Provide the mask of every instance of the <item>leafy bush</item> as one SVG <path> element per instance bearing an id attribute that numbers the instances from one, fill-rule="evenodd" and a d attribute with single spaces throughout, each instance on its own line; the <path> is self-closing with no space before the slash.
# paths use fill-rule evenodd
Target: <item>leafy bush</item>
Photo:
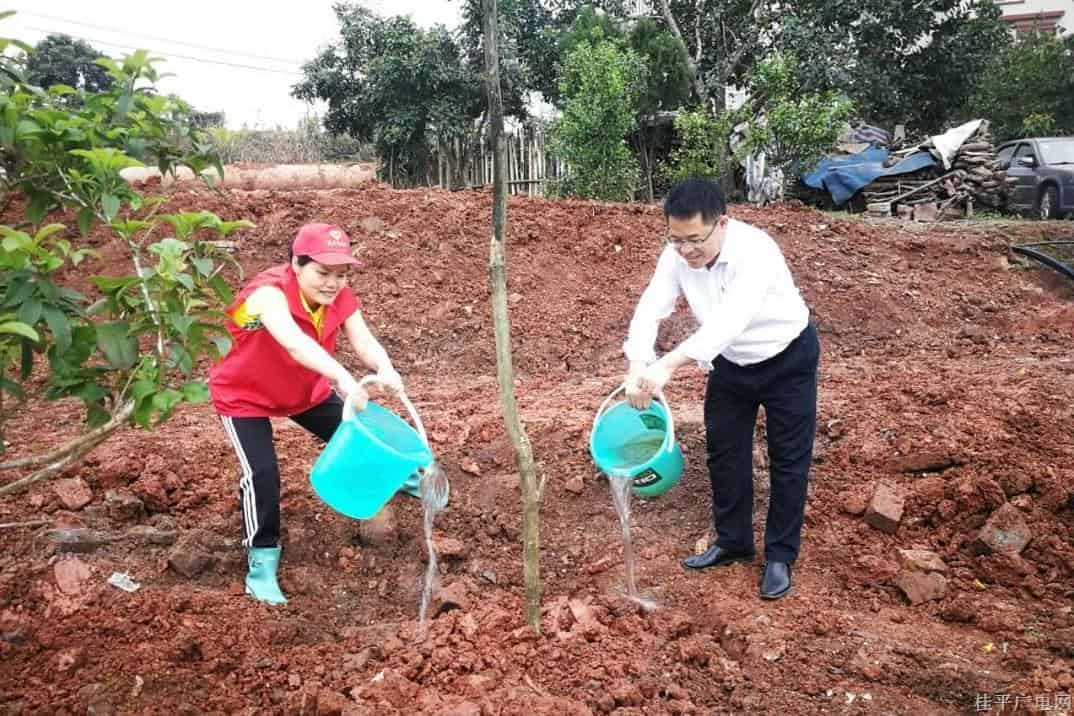
<path id="1" fill-rule="evenodd" d="M 751 81 L 751 90 L 754 97 L 753 106 L 759 108 L 756 117 L 749 119 L 744 143 L 736 149 L 741 158 L 764 151 L 775 166 L 786 167 L 793 164 L 804 170 L 811 167 L 834 147 L 844 126 L 853 114 L 854 106 L 845 96 L 833 91 L 806 93 L 795 78 L 800 76 L 795 56 L 785 53 L 777 53 L 758 65 Z"/>
<path id="2" fill-rule="evenodd" d="M 207 386 L 193 374 L 200 358 L 220 356 L 229 346 L 219 307 L 232 296 L 221 272 L 234 262 L 203 237 L 222 238 L 250 222 L 227 222 L 206 211 L 158 215 L 162 197 L 145 198 L 134 191 L 120 175 L 122 169 L 150 162 L 166 173 L 184 165 L 197 173 L 220 163 L 206 134 L 191 122 L 190 107 L 180 100 L 156 93 L 154 59 L 142 50 L 118 60 L 97 59 L 111 78 L 108 88 L 97 93 L 59 84 L 45 90 L 27 82 L 15 56 L 0 55 L 0 142 L 3 146 L 0 205 L 10 207 L 18 196 L 25 197 L 23 222 L 0 227 L 0 402 L 5 393 L 22 400 L 36 359 L 43 354 L 48 361 L 47 399 L 76 397 L 85 404 L 90 432 L 44 457 L 0 465 L 0 469 L 46 465 L 40 471 L 0 487 L 1 495 L 61 470 L 131 419 L 146 427 L 166 419 L 180 403 L 207 400 Z M 132 275 L 94 277 L 91 281 L 102 297 L 94 302 L 68 285 L 67 268 L 93 258 L 93 251 L 77 246 L 78 234 L 59 223 L 45 223 L 46 216 L 58 208 L 75 210 L 78 232 L 85 237 L 97 223 L 104 224 L 131 261 Z M 16 47 L 28 51 L 24 44 L 0 38 L 0 51 Z"/>
<path id="3" fill-rule="evenodd" d="M 673 184 L 692 177 L 707 178 L 717 182 L 733 168 L 733 160 L 728 143 L 732 128 L 732 117 L 730 113 L 726 113 L 715 119 L 704 109 L 680 110 L 674 121 L 676 144 L 664 169 L 664 175 L 668 182 Z"/>
<path id="4" fill-rule="evenodd" d="M 560 84 L 563 101 L 562 116 L 551 126 L 552 151 L 567 163 L 567 175 L 561 182 L 560 191 L 563 195 L 619 201 L 632 199 L 639 176 L 638 164 L 625 141 L 634 126 L 634 108 L 643 66 L 636 53 L 608 41 L 595 42 L 581 42 L 567 55 Z"/>

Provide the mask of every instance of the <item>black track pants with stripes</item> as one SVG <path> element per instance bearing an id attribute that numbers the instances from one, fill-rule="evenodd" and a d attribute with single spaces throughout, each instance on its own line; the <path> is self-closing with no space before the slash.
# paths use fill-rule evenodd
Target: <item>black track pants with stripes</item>
<path id="1" fill-rule="evenodd" d="M 224 427 L 237 453 L 241 471 L 239 487 L 244 538 L 242 544 L 246 547 L 274 547 L 279 544 L 280 528 L 280 476 L 270 419 L 261 417 L 221 417 Z M 329 440 L 342 421 L 343 402 L 333 393 L 329 398 L 306 412 L 289 418 L 325 442 Z"/>

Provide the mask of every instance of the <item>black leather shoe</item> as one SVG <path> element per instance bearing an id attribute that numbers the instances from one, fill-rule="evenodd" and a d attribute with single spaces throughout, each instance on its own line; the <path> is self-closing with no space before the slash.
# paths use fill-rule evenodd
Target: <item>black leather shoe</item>
<path id="1" fill-rule="evenodd" d="M 754 553 L 732 553 L 718 546 L 714 545 L 700 555 L 694 555 L 683 560 L 682 564 L 685 568 L 698 570 L 713 567 L 723 566 L 735 563 L 751 562 L 754 558 Z"/>
<path id="2" fill-rule="evenodd" d="M 790 592 L 792 587 L 791 572 L 791 564 L 783 562 L 769 561 L 764 566 L 763 574 L 760 586 L 760 598 L 768 600 L 773 600 L 781 598 Z"/>

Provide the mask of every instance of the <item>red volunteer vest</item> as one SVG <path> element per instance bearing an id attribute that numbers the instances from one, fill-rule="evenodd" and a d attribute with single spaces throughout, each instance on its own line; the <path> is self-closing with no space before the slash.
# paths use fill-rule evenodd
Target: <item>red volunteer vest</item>
<path id="1" fill-rule="evenodd" d="M 228 417 L 281 417 L 299 414 L 323 402 L 330 394 L 331 388 L 327 378 L 297 363 L 260 323 L 245 329 L 239 326 L 233 320 L 226 323 L 234 344 L 225 357 L 210 369 L 209 385 L 212 402 L 218 414 Z M 269 269 L 255 276 L 240 292 L 226 310 L 229 316 L 242 306 L 251 293 L 262 286 L 275 286 L 284 292 L 293 318 L 301 330 L 320 344 L 329 354 L 333 355 L 338 328 L 359 308 L 359 301 L 348 287 L 344 287 L 331 305 L 326 306 L 322 331 L 320 337 L 302 302 L 296 278 L 289 263 Z"/>

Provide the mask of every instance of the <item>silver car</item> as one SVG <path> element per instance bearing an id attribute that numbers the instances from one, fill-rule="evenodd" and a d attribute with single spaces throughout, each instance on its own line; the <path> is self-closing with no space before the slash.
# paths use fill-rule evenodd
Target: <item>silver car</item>
<path id="1" fill-rule="evenodd" d="M 1074 137 L 1030 138 L 1007 142 L 998 148 L 997 153 L 1001 168 L 1005 170 L 1009 181 L 1012 177 L 1016 182 L 1009 182 L 1009 198 L 1007 206 L 1010 210 L 1031 214 L 1044 220 L 1061 218 L 1074 211 Z"/>

